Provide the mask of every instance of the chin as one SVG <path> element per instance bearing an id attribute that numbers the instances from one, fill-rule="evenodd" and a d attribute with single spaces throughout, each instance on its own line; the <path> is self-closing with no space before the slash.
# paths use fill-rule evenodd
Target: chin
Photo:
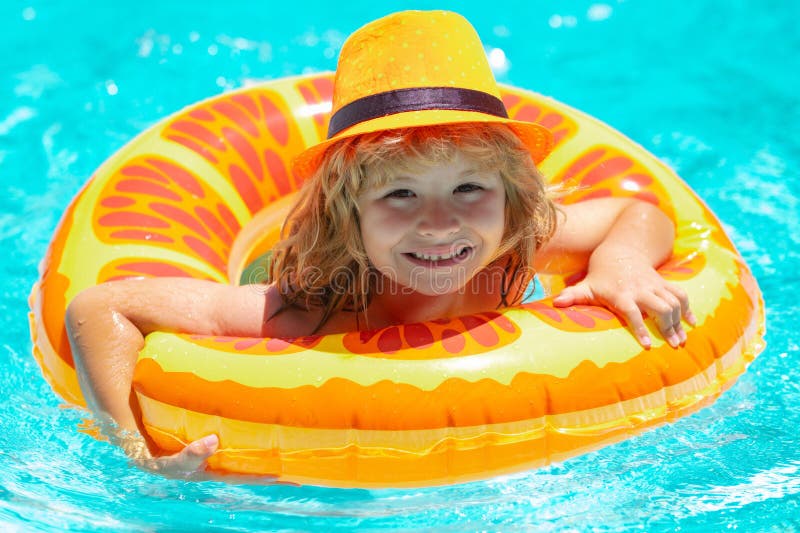
<path id="1" fill-rule="evenodd" d="M 428 296 L 443 296 L 465 292 L 467 285 L 479 269 L 471 268 L 458 268 L 448 272 L 432 273 L 421 268 L 415 269 L 410 269 L 391 267 L 385 268 L 377 267 L 384 281 L 389 282 L 379 284 L 378 291 L 384 290 L 390 295 L 405 295 L 418 294 Z"/>
<path id="2" fill-rule="evenodd" d="M 454 275 L 435 277 L 426 277 L 426 279 L 413 278 L 407 279 L 400 283 L 402 285 L 404 293 L 414 292 L 428 296 L 441 296 L 459 293 L 463 293 L 466 285 L 471 276 L 468 277 L 466 273 L 458 273 Z"/>
<path id="3" fill-rule="evenodd" d="M 437 296 L 442 296 L 459 293 L 463 292 L 463 286 L 451 288 L 447 287 L 446 288 L 429 286 L 419 286 L 414 288 L 408 287 L 403 287 L 410 292 L 415 292 L 422 295 L 434 297 Z"/>

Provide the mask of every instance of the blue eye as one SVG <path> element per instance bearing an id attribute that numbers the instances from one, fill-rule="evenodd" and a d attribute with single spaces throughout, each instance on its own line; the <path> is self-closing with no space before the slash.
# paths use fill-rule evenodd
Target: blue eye
<path id="1" fill-rule="evenodd" d="M 467 193 L 479 191 L 485 189 L 479 185 L 472 183 L 468 183 L 457 186 L 454 192 L 459 193 Z"/>
<path id="2" fill-rule="evenodd" d="M 410 198 L 414 196 L 414 192 L 408 189 L 397 189 L 392 191 L 385 195 L 385 198 Z"/>

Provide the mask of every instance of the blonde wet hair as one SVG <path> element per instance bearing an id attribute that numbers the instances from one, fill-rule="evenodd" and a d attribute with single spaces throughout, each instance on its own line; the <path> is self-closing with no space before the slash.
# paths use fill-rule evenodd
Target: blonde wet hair
<path id="1" fill-rule="evenodd" d="M 282 239 L 274 248 L 270 266 L 270 279 L 276 283 L 284 301 L 284 307 L 319 308 L 323 311 L 317 330 L 336 312 L 343 310 L 366 314 L 376 277 L 362 243 L 357 200 L 364 191 L 390 182 L 399 171 L 408 171 L 451 160 L 458 151 L 481 170 L 498 171 L 505 189 L 505 224 L 504 236 L 491 264 L 503 269 L 503 277 L 499 307 L 517 304 L 534 272 L 533 261 L 535 253 L 555 231 L 556 211 L 542 176 L 522 142 L 508 127 L 500 124 L 455 124 L 383 131 L 346 139 L 328 149 L 319 167 L 299 192 L 299 196 L 282 229 Z"/>

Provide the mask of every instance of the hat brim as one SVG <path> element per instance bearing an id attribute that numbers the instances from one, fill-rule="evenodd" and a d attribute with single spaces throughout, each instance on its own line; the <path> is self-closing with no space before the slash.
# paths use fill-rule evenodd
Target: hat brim
<path id="1" fill-rule="evenodd" d="M 315 172 L 328 148 L 343 139 L 374 132 L 404 128 L 465 123 L 495 123 L 506 124 L 520 139 L 530 152 L 534 162 L 538 164 L 549 154 L 553 146 L 553 137 L 548 129 L 538 124 L 489 115 L 480 112 L 435 109 L 405 112 L 380 117 L 357 124 L 339 133 L 335 136 L 310 147 L 301 153 L 294 159 L 292 167 L 295 176 L 303 180 L 309 177 Z"/>

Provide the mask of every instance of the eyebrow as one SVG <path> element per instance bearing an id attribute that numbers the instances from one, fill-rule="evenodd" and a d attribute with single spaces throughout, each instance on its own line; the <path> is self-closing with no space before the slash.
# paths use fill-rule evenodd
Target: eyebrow
<path id="1" fill-rule="evenodd" d="M 477 167 L 463 171 L 458 175 L 458 179 L 475 179 L 479 181 L 486 182 L 490 182 L 492 179 L 492 175 L 494 171 L 489 169 L 485 169 Z"/>
<path id="2" fill-rule="evenodd" d="M 468 168 L 457 175 L 458 179 L 468 178 L 474 176 L 480 178 L 484 178 L 483 174 L 482 169 L 478 168 Z M 404 174 L 397 174 L 390 177 L 387 184 L 396 181 L 408 181 L 413 182 L 416 178 L 412 176 Z"/>

